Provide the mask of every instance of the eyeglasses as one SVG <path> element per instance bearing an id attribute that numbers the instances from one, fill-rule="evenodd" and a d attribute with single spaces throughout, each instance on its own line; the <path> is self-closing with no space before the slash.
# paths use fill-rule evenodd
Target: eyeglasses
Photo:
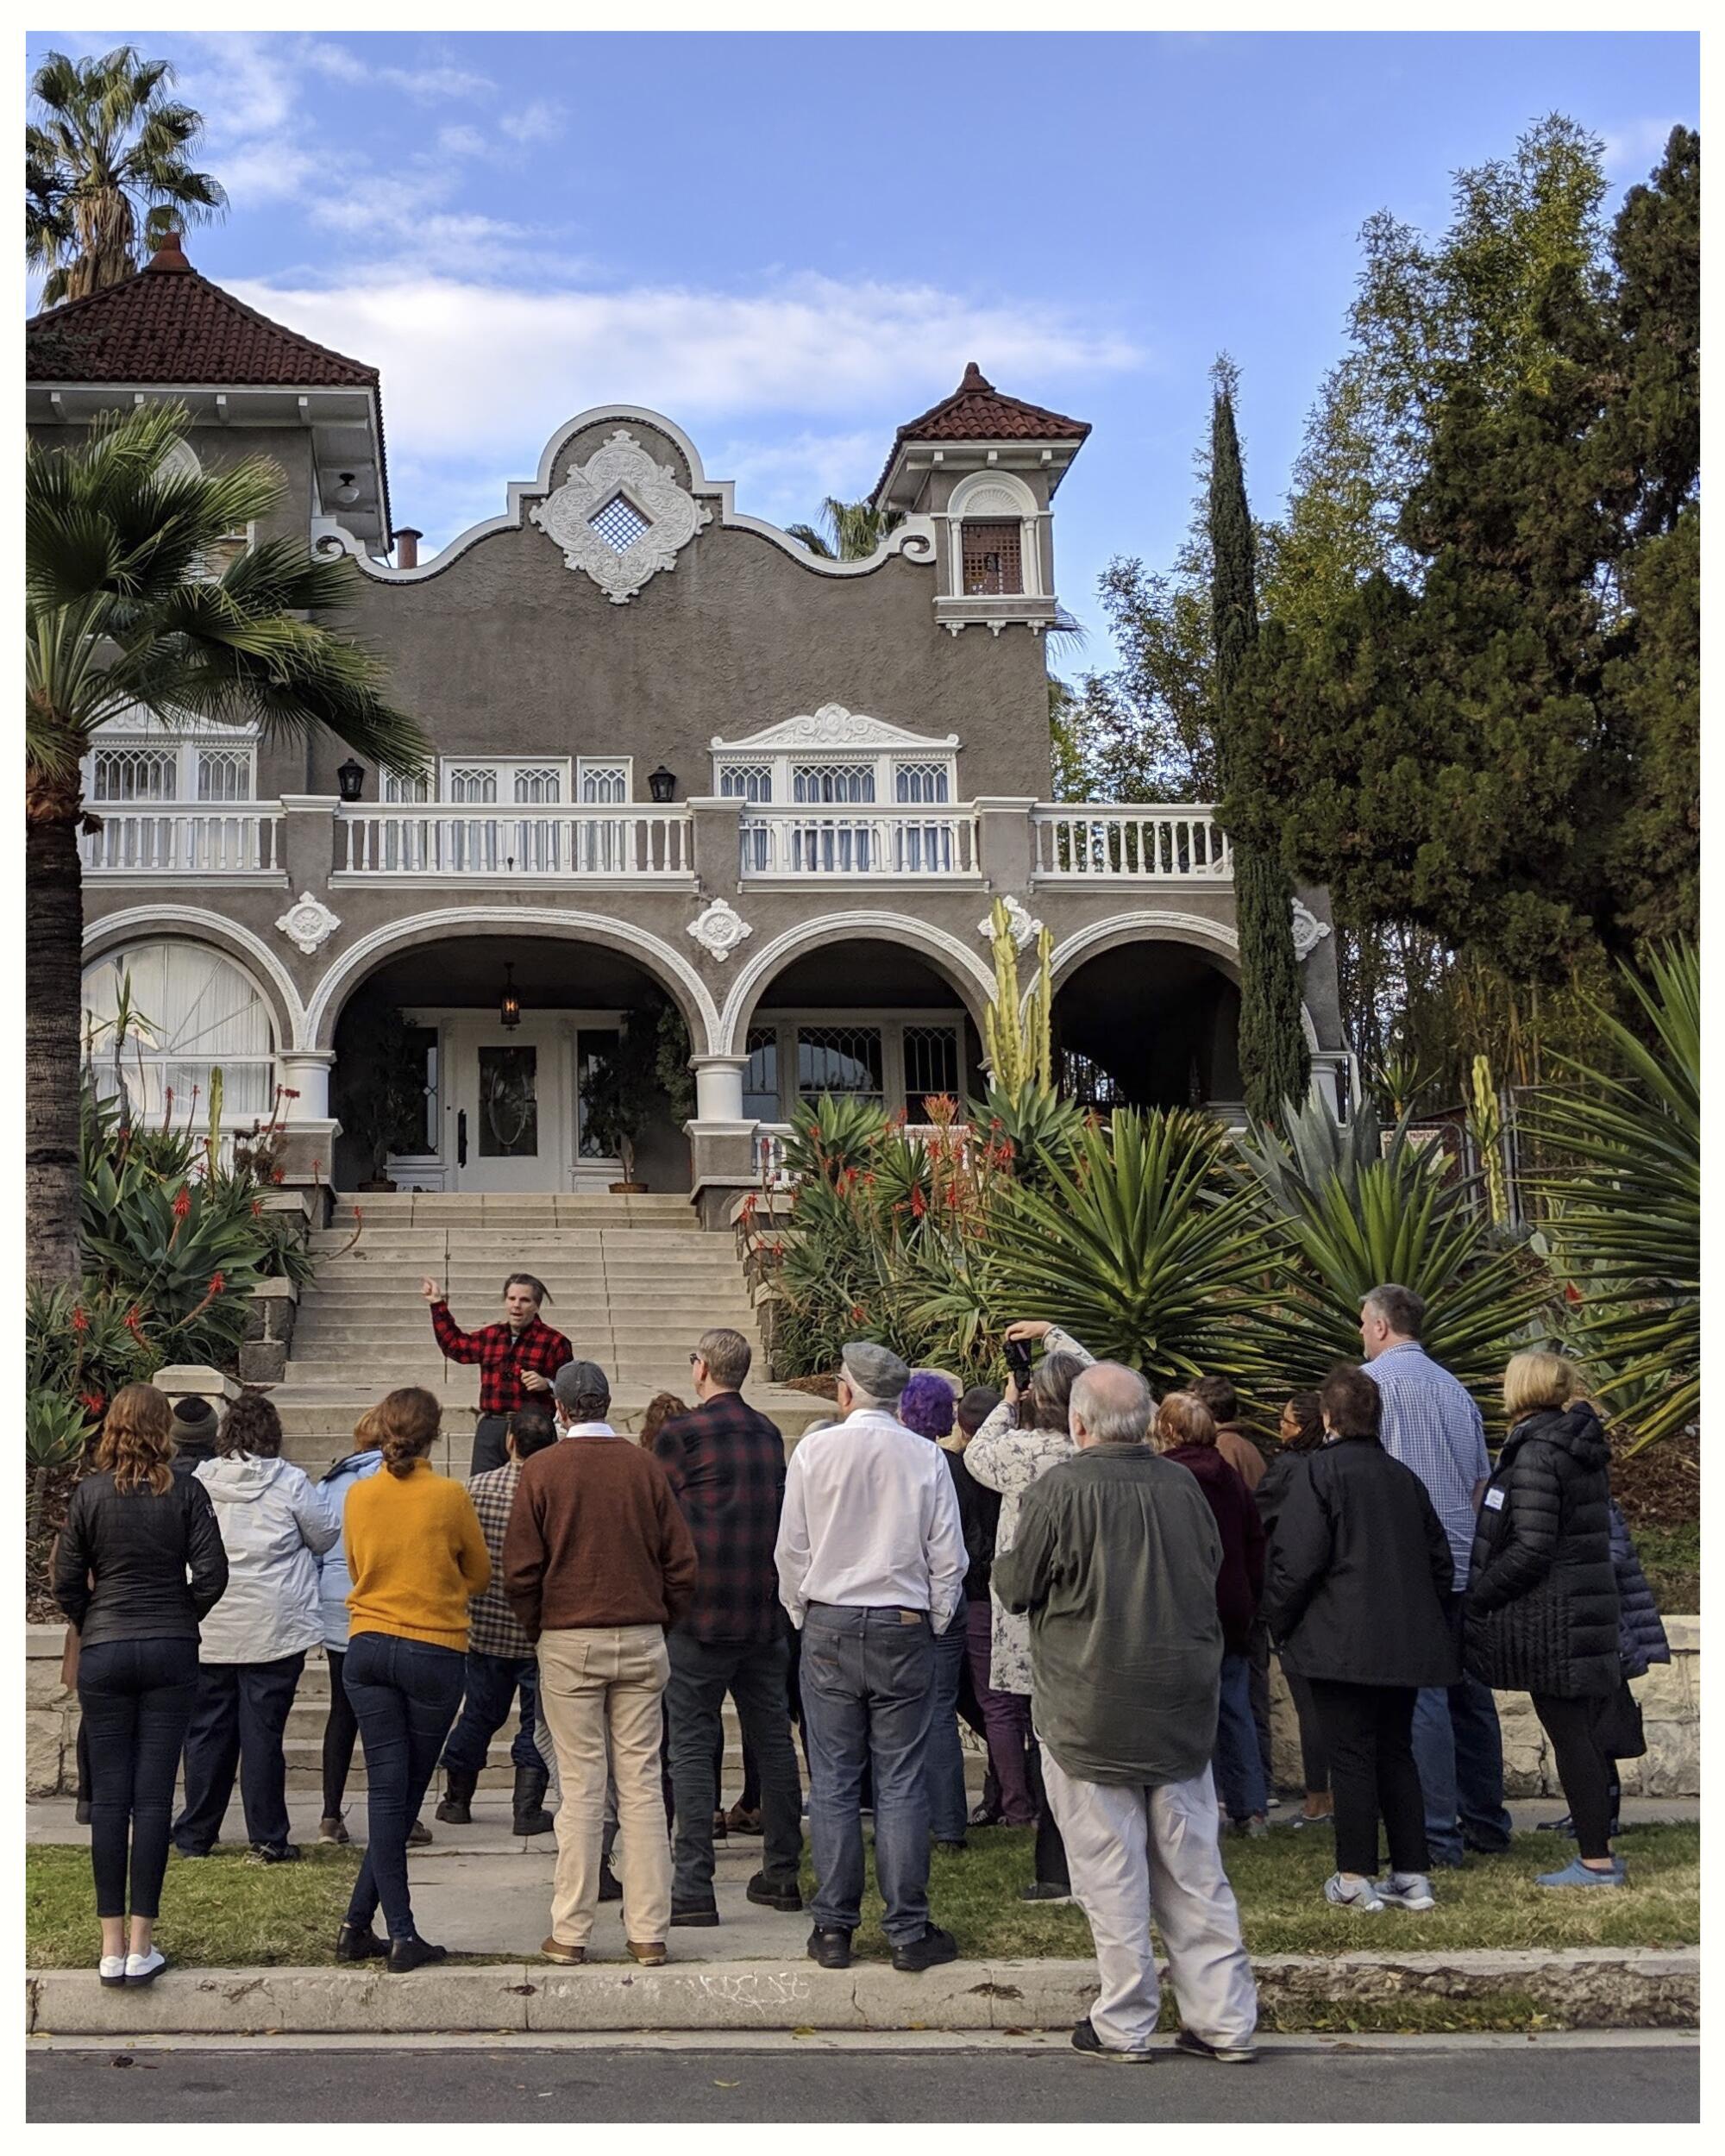
<path id="1" fill-rule="evenodd" d="M 691 1368 L 701 1359 L 697 1351 L 690 1351 L 687 1359 Z"/>

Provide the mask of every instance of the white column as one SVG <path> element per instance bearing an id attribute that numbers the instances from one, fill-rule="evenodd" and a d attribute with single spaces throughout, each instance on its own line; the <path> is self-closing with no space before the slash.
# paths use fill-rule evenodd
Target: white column
<path id="1" fill-rule="evenodd" d="M 695 1120 L 701 1125 L 743 1123 L 743 1080 L 748 1057 L 702 1056 L 692 1059 L 696 1078 L 697 1094 Z"/>
<path id="2" fill-rule="evenodd" d="M 334 1060 L 334 1050 L 302 1051 L 282 1051 L 278 1054 L 279 1081 L 285 1090 L 295 1093 L 298 1097 L 285 1101 L 283 1121 L 292 1125 L 329 1120 L 329 1076 Z"/>

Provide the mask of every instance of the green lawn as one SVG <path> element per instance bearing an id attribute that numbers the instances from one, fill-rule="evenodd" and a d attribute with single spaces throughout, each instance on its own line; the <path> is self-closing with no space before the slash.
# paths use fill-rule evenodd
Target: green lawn
<path id="1" fill-rule="evenodd" d="M 1267 1841 L 1226 1840 L 1227 1867 L 1241 1904 L 1247 1946 L 1259 1954 L 1371 1951 L 1388 1943 L 1419 1948 L 1689 1945 L 1698 1941 L 1699 1826 L 1634 1829 L 1621 1843 L 1633 1883 L 1620 1892 L 1549 1894 L 1532 1885 L 1534 1872 L 1562 1864 L 1572 1846 L 1550 1836 L 1523 1835 L 1506 1857 L 1471 1859 L 1463 1872 L 1437 1875 L 1438 1908 L 1422 1916 L 1389 1909 L 1375 1919 L 1331 1908 L 1321 1901 L 1321 1883 L 1334 1862 L 1330 1835 L 1276 1830 Z M 192 1861 L 172 1857 L 163 1898 L 162 1943 L 181 1965 L 328 1965 L 359 1861 L 358 1852 L 309 1846 L 299 1865 L 261 1868 L 236 1852 Z M 1087 1924 L 1077 1908 L 1025 1905 L 1017 1896 L 1032 1874 L 1032 1829 L 976 1832 L 964 1854 L 933 1853 L 931 1883 L 932 1912 L 970 1958 L 1087 1957 L 1091 1950 Z M 94 1960 L 97 1941 L 88 1852 L 80 1846 L 32 1846 L 27 1852 L 27 1956 L 29 1967 L 80 1967 Z M 858 1953 L 885 1955 L 871 1861 Z"/>

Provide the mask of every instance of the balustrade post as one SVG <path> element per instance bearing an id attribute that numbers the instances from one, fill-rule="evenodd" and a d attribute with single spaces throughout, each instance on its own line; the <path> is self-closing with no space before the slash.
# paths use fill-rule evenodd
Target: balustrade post
<path id="1" fill-rule="evenodd" d="M 716 895 L 739 888 L 741 877 L 739 825 L 741 813 L 746 805 L 738 797 L 694 797 L 687 803 L 692 826 L 692 864 L 700 891 Z"/>
<path id="2" fill-rule="evenodd" d="M 283 812 L 279 830 L 278 863 L 293 890 L 326 891 L 336 862 L 336 848 L 340 828 L 337 814 L 339 802 L 336 797 L 283 795 L 281 805 Z"/>
<path id="3" fill-rule="evenodd" d="M 992 891 L 1019 895 L 1029 890 L 1034 868 L 1034 833 L 1032 818 L 1037 804 L 1032 797 L 978 797 L 974 805 L 976 816 L 977 864 Z"/>

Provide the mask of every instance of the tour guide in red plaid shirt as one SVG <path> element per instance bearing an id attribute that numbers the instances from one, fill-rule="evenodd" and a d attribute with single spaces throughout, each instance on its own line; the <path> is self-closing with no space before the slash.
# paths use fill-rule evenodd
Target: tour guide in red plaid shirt
<path id="1" fill-rule="evenodd" d="M 429 1276 L 422 1279 L 422 1294 L 430 1306 L 434 1332 L 441 1352 L 449 1361 L 481 1366 L 480 1400 L 468 1476 L 491 1471 L 505 1464 L 507 1419 L 529 1395 L 549 1395 L 551 1381 L 558 1369 L 575 1358 L 569 1340 L 540 1319 L 538 1313 L 547 1294 L 543 1282 L 533 1275 L 519 1273 L 510 1275 L 504 1287 L 504 1320 L 468 1334 L 455 1325 L 439 1285 Z"/>

